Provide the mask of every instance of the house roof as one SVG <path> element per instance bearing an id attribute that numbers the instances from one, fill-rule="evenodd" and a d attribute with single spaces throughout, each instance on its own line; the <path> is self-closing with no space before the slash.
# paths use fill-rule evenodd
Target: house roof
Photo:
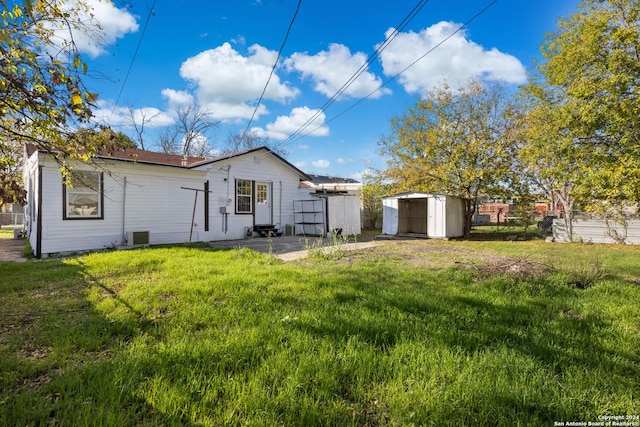
<path id="1" fill-rule="evenodd" d="M 164 166 L 169 166 L 190 169 L 217 162 L 223 161 L 262 150 L 273 156 L 295 171 L 304 180 L 310 180 L 310 176 L 306 174 L 302 171 L 277 154 L 266 147 L 259 147 L 257 148 L 226 154 L 211 158 L 197 157 L 163 153 L 137 149 L 104 149 L 94 156 L 94 158 L 107 159 L 131 162 Z M 39 150 L 34 144 L 26 144 L 26 150 L 28 158 L 36 151 L 47 152 L 47 150 Z"/>
<path id="2" fill-rule="evenodd" d="M 188 167 L 193 164 L 207 159 L 200 157 L 189 157 L 185 158 L 184 156 L 150 151 L 138 149 L 117 149 L 103 148 L 93 157 L 98 158 L 109 159 L 151 164 L 171 166 Z M 39 148 L 32 144 L 26 144 L 26 154 L 30 157 L 35 151 L 52 153 L 48 150 Z"/>

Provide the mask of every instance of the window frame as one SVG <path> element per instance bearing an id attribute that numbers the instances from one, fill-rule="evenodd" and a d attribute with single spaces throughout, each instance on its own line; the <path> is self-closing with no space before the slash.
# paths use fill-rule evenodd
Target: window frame
<path id="1" fill-rule="evenodd" d="M 91 191 L 84 189 L 84 191 L 78 190 L 74 190 L 74 188 L 69 188 L 66 180 L 73 179 L 73 175 L 64 179 L 62 197 L 63 201 L 62 205 L 63 215 L 63 220 L 104 220 L 104 175 L 102 172 L 83 170 L 78 170 L 71 173 L 82 174 L 96 174 L 98 178 L 98 184 L 99 188 Z M 78 194 L 97 195 L 98 199 L 97 213 L 91 215 L 71 214 L 70 204 L 69 204 L 73 196 Z"/>
<path id="2" fill-rule="evenodd" d="M 246 179 L 235 179 L 235 213 L 242 215 L 253 215 L 253 181 Z M 240 202 L 239 204 L 241 198 L 245 200 L 248 199 L 248 210 L 240 210 Z M 248 190 L 248 194 L 243 194 L 239 193 L 240 183 L 246 183 L 247 185 L 241 188 L 244 190 Z"/>

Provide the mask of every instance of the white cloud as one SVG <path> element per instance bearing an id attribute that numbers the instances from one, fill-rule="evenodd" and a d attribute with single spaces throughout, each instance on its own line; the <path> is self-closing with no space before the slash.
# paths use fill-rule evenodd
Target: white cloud
<path id="1" fill-rule="evenodd" d="M 142 124 L 143 119 L 145 128 L 151 128 L 162 127 L 172 125 L 175 121 L 174 117 L 169 112 L 164 112 L 154 107 L 132 108 L 130 111 L 129 107 L 119 107 L 113 108 L 113 103 L 101 101 L 97 101 L 97 109 L 93 111 L 93 115 L 92 120 L 98 124 L 113 126 L 121 126 L 129 128 L 133 128 L 132 119 L 138 124 Z"/>
<path id="2" fill-rule="evenodd" d="M 364 181 L 363 180 L 363 175 L 367 172 L 365 171 L 361 172 L 358 172 L 349 174 L 348 178 L 354 179 L 360 182 Z"/>
<path id="3" fill-rule="evenodd" d="M 175 121 L 174 117 L 170 114 L 162 111 L 154 107 L 141 107 L 133 110 L 133 118 L 137 124 L 142 124 L 143 120 L 148 122 L 144 125 L 147 127 L 162 127 L 170 125 L 174 123 Z"/>
<path id="4" fill-rule="evenodd" d="M 408 93 L 422 93 L 445 81 L 453 88 L 457 88 L 470 78 L 475 78 L 519 84 L 526 82 L 526 69 L 516 57 L 501 52 L 495 48 L 488 50 L 467 38 L 466 31 L 460 31 L 400 75 L 398 79 Z M 385 75 L 393 76 L 399 73 L 458 29 L 460 24 L 442 21 L 418 33 L 413 32 L 401 33 L 395 39 L 380 55 Z M 391 27 L 386 33 L 387 37 L 394 31 Z"/>
<path id="5" fill-rule="evenodd" d="M 279 116 L 274 123 L 267 124 L 266 129 L 258 128 L 251 129 L 261 136 L 267 136 L 271 139 L 282 141 L 301 128 L 305 123 L 313 118 L 309 125 L 301 133 L 301 135 L 318 136 L 325 136 L 329 135 L 329 128 L 325 123 L 326 115 L 319 110 L 306 107 L 293 108 L 289 116 Z"/>
<path id="6" fill-rule="evenodd" d="M 234 43 L 242 46 L 246 45 L 246 40 L 245 36 L 241 35 L 239 35 L 236 37 L 229 40 Z"/>
<path id="7" fill-rule="evenodd" d="M 308 164 L 304 161 L 299 161 L 301 162 L 295 162 L 294 165 L 296 167 L 299 169 L 304 169 L 307 165 Z"/>
<path id="8" fill-rule="evenodd" d="M 354 163 L 354 160 L 350 158 L 345 158 L 339 157 L 341 158 L 336 159 L 337 163 L 339 164 Z"/>
<path id="9" fill-rule="evenodd" d="M 244 103 L 236 104 L 224 102 L 211 102 L 207 104 L 212 116 L 215 118 L 228 122 L 239 122 L 243 119 L 250 119 L 256 107 Z M 255 117 L 259 117 L 269 113 L 268 109 L 262 103 L 256 112 Z"/>
<path id="10" fill-rule="evenodd" d="M 62 23 L 58 21 L 50 22 L 47 26 L 55 31 L 55 35 L 52 41 L 59 49 L 67 46 L 72 38 L 79 51 L 85 53 L 94 58 L 106 52 L 105 47 L 115 44 L 118 39 L 123 37 L 128 33 L 137 32 L 139 27 L 134 16 L 125 9 L 118 9 L 112 2 L 104 0 L 86 0 L 82 2 L 78 0 L 69 0 L 62 3 L 62 10 L 70 14 L 68 19 L 71 23 L 80 28 L 71 28 L 71 35 L 68 28 Z"/>
<path id="11" fill-rule="evenodd" d="M 328 169 L 330 166 L 330 162 L 327 160 L 321 159 L 320 159 L 313 161 L 312 164 L 313 167 L 319 169 Z"/>
<path id="12" fill-rule="evenodd" d="M 178 109 L 183 106 L 188 104 L 193 103 L 194 100 L 192 95 L 185 91 L 178 91 L 170 88 L 166 88 L 161 91 L 162 96 L 168 100 L 170 110 L 174 110 Z"/>
<path id="13" fill-rule="evenodd" d="M 201 103 L 234 104 L 232 105 L 245 104 L 258 99 L 262 92 L 271 72 L 277 53 L 256 44 L 249 47 L 249 55 L 245 57 L 232 48 L 230 44 L 226 42 L 217 48 L 204 51 L 188 59 L 181 65 L 180 74 L 184 79 L 196 85 L 195 91 Z M 294 98 L 299 94 L 299 90 L 280 80 L 277 74 L 274 73 L 263 98 L 284 103 Z"/>
<path id="14" fill-rule="evenodd" d="M 309 150 L 311 147 L 307 144 L 299 144 L 298 147 L 299 149 L 304 150 Z"/>
<path id="15" fill-rule="evenodd" d="M 339 44 L 331 44 L 328 51 L 323 51 L 311 56 L 305 53 L 295 53 L 285 61 L 286 69 L 299 71 L 304 77 L 313 80 L 315 90 L 329 97 L 338 92 L 348 80 L 352 76 L 360 69 L 367 60 L 367 56 L 360 52 L 352 54 L 347 46 Z M 338 99 L 365 97 L 370 94 L 373 99 L 392 92 L 388 89 L 384 88 L 376 92 L 372 93 L 381 87 L 381 79 L 369 72 L 365 71 L 346 89 Z"/>

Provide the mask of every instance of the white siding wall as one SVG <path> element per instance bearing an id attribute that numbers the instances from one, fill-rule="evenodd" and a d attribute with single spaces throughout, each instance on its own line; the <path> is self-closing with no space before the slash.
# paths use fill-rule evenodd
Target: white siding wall
<path id="1" fill-rule="evenodd" d="M 132 165 L 120 162 L 113 162 L 108 168 L 113 177 L 105 178 L 105 207 L 110 206 L 114 217 L 119 217 L 120 229 L 116 235 L 121 237 L 124 223 L 124 232 L 139 231 L 149 231 L 150 244 L 184 243 L 189 241 L 196 191 L 184 189 L 180 187 L 203 190 L 207 176 L 203 171 L 191 171 L 178 168 L 136 164 Z M 197 194 L 195 214 L 193 221 L 192 241 L 201 241 L 205 237 L 204 226 L 204 193 L 200 190 Z M 126 187 L 124 180 L 126 176 Z"/>
<path id="2" fill-rule="evenodd" d="M 189 241 L 196 192 L 182 187 L 204 190 L 205 181 L 209 180 L 209 231 L 205 231 L 203 191 L 198 192 L 191 241 L 231 240 L 245 237 L 247 228 L 253 227 L 253 215 L 235 214 L 235 179 L 270 182 L 271 186 L 271 204 L 272 223 L 283 232 L 287 224 L 293 224 L 293 201 L 300 199 L 299 184 L 300 177 L 296 171 L 265 152 L 259 151 L 223 161 L 216 162 L 192 169 L 116 161 L 104 161 L 104 219 L 63 220 L 63 186 L 61 174 L 55 161 L 47 154 L 37 153 L 25 161 L 24 175 L 27 188 L 32 190 L 27 211 L 28 238 L 35 251 L 37 242 L 35 223 L 38 192 L 42 191 L 42 254 L 101 249 L 125 244 L 126 233 L 134 231 L 149 231 L 150 244 L 180 243 Z M 42 173 L 43 189 L 37 189 L 38 162 L 43 165 Z M 92 166 L 80 164 L 77 169 L 95 170 Z M 225 217 L 219 210 L 224 206 L 228 212 L 225 225 Z"/>
<path id="3" fill-rule="evenodd" d="M 299 181 L 300 177 L 295 171 L 265 151 L 259 151 L 202 166 L 198 169 L 207 170 L 212 193 L 210 197 L 210 228 L 211 232 L 207 234 L 207 240 L 225 240 L 240 239 L 245 237 L 246 228 L 253 226 L 253 215 L 241 214 L 235 214 L 235 179 L 245 179 L 255 181 L 262 181 L 271 183 L 271 198 L 272 224 L 284 232 L 286 225 L 293 225 L 293 201 L 300 199 Z M 226 207 L 228 224 L 226 233 L 224 229 L 224 215 L 220 213 L 220 207 Z"/>
<path id="4" fill-rule="evenodd" d="M 207 177 L 203 171 L 190 171 L 177 168 L 119 162 L 107 162 L 104 166 L 104 219 L 63 220 L 63 188 L 62 177 L 55 162 L 51 159 L 46 159 L 43 164 L 42 254 L 100 249 L 117 246 L 124 244 L 126 233 L 132 231 L 149 231 L 150 244 L 188 242 L 190 232 L 195 192 L 179 188 L 184 187 L 204 189 L 204 183 Z M 203 194 L 199 193 L 192 241 L 199 241 L 204 228 L 204 219 Z M 92 169 L 85 165 L 78 165 L 75 169 Z"/>

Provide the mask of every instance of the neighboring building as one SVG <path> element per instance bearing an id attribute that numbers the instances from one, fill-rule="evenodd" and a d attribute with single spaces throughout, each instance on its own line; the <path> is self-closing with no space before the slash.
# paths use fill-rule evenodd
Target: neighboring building
<path id="1" fill-rule="evenodd" d="M 27 236 L 36 256 L 144 244 L 157 244 L 240 239 L 257 231 L 265 230 L 281 233 L 294 225 L 293 201 L 300 199 L 300 183 L 312 178 L 267 148 L 263 147 L 210 159 L 192 158 L 132 149 L 123 150 L 94 156 L 90 163 L 79 163 L 74 168 L 71 188 L 65 184 L 57 163 L 52 155 L 28 145 L 25 149 L 23 176 L 28 195 L 25 221 Z"/>
<path id="2" fill-rule="evenodd" d="M 309 174 L 310 179 L 302 184 L 302 187 L 314 190 L 318 193 L 322 192 L 331 193 L 336 193 L 361 195 L 362 183 L 354 179 Z"/>
<path id="3" fill-rule="evenodd" d="M 476 214 L 479 218 L 483 218 L 483 221 L 479 221 L 477 222 L 497 224 L 500 223 L 505 223 L 507 217 L 513 215 L 514 207 L 512 204 L 499 202 L 485 202 L 477 206 Z"/>
<path id="4" fill-rule="evenodd" d="M 433 238 L 451 238 L 464 236 L 465 208 L 465 199 L 449 195 L 412 192 L 406 192 L 382 198 L 383 208 L 383 226 L 382 231 L 383 235 L 410 235 Z"/>

